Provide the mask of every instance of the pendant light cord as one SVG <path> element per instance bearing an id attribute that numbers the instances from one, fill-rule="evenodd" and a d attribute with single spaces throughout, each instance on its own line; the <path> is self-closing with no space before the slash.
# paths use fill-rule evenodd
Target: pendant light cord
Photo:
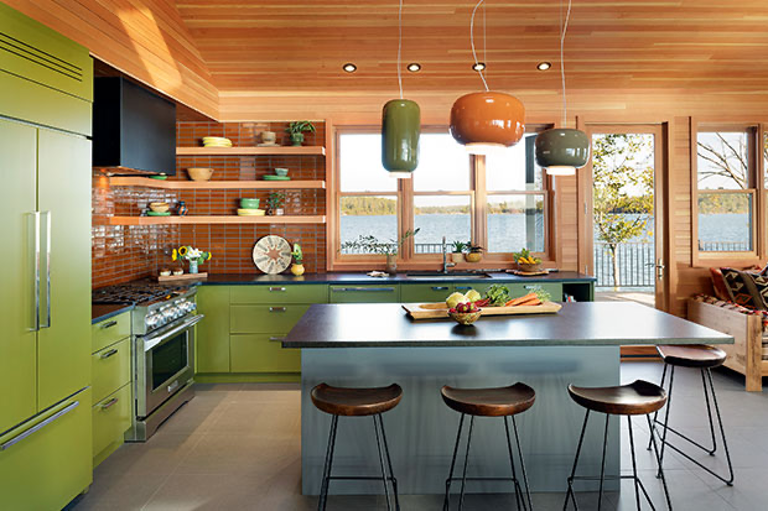
<path id="1" fill-rule="evenodd" d="M 479 7 L 483 4 L 484 0 L 479 0 L 475 6 L 472 12 L 470 24 L 470 40 L 472 53 L 476 67 L 479 63 L 474 40 L 474 22 L 476 13 Z M 486 79 L 484 75 L 483 70 L 478 70 L 478 72 L 484 85 L 486 92 L 490 90 L 489 89 Z"/>
<path id="2" fill-rule="evenodd" d="M 402 18 L 403 4 L 403 0 L 399 0 L 398 23 L 399 28 L 398 39 L 397 67 L 398 84 L 399 82 L 400 100 L 404 99 L 403 88 L 401 64 L 402 45 L 403 33 Z"/>
<path id="3" fill-rule="evenodd" d="M 565 127 L 567 122 L 567 110 L 566 87 L 564 60 L 564 43 L 571 12 L 572 0 L 568 0 L 568 5 L 566 13 L 565 21 L 562 25 L 561 29 L 560 46 L 560 65 L 562 88 L 563 118 L 563 127 Z M 562 8 L 562 0 L 561 1 L 561 10 Z"/>

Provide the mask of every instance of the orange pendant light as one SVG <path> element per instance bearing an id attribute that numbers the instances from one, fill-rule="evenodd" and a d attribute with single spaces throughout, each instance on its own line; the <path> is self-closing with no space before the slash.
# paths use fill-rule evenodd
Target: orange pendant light
<path id="1" fill-rule="evenodd" d="M 470 25 L 470 40 L 474 63 L 473 67 L 479 74 L 485 88 L 484 92 L 471 93 L 460 97 L 453 104 L 450 117 L 450 132 L 456 141 L 465 146 L 468 152 L 475 154 L 487 154 L 495 150 L 512 146 L 519 142 L 524 134 L 525 109 L 523 103 L 515 97 L 506 93 L 490 91 L 483 73 L 484 68 L 478 61 L 474 41 L 474 21 L 477 10 L 485 0 L 479 0 L 473 9 Z"/>

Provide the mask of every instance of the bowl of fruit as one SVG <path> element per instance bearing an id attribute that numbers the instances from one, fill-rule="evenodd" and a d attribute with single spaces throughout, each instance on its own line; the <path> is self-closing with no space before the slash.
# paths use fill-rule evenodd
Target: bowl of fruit
<path id="1" fill-rule="evenodd" d="M 448 314 L 453 320 L 462 325 L 470 325 L 479 319 L 482 313 L 481 309 L 476 304 L 469 302 L 456 304 L 458 305 L 449 309 Z"/>
<path id="2" fill-rule="evenodd" d="M 540 258 L 533 256 L 527 249 L 523 249 L 519 252 L 513 253 L 513 257 L 518 266 L 519 270 L 526 272 L 539 272 L 542 270 L 541 265 L 542 261 Z"/>

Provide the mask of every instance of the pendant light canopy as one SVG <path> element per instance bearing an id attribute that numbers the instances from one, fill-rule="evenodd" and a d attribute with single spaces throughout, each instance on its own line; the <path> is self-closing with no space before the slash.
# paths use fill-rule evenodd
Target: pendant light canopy
<path id="1" fill-rule="evenodd" d="M 590 143 L 589 138 L 583 131 L 566 128 L 556 128 L 547 130 L 537 135 L 535 143 L 535 158 L 538 165 L 546 169 L 547 174 L 557 176 L 564 176 L 575 175 L 577 169 L 586 165 L 590 156 Z M 564 42 L 571 11 L 572 0 L 569 0 L 565 21 L 561 28 L 560 47 L 560 63 L 562 87 L 563 115 L 563 126 L 567 121 L 567 106 L 565 82 L 564 57 Z"/>
<path id="2" fill-rule="evenodd" d="M 465 146 L 468 152 L 475 154 L 487 154 L 495 150 L 512 146 L 521 140 L 524 134 L 525 109 L 521 101 L 509 94 L 490 91 L 483 73 L 485 68 L 478 60 L 474 42 L 474 21 L 477 10 L 484 0 L 479 0 L 473 10 L 470 23 L 470 40 L 474 63 L 474 69 L 478 72 L 485 88 L 484 92 L 471 93 L 460 97 L 453 104 L 450 117 L 450 132 L 456 141 Z"/>
<path id="3" fill-rule="evenodd" d="M 464 145 L 469 152 L 475 154 L 486 154 L 496 149 L 501 149 L 515 145 L 523 137 L 525 110 L 523 104 L 515 97 L 504 93 L 488 91 L 464 95 L 456 100 L 451 110 L 450 123 L 450 131 L 455 140 Z"/>
<path id="4" fill-rule="evenodd" d="M 384 106 L 382 112 L 382 164 L 391 177 L 402 179 L 410 178 L 412 172 L 418 167 L 420 131 L 420 109 L 417 103 L 411 100 L 404 99 L 403 93 L 401 61 L 402 41 L 402 20 L 403 0 L 399 0 L 398 20 L 399 34 L 398 41 L 397 72 L 400 94 L 400 99 L 389 100 Z"/>
<path id="5" fill-rule="evenodd" d="M 401 178 L 409 178 L 418 165 L 420 130 L 420 108 L 416 102 L 405 99 L 396 99 L 388 101 L 384 106 L 382 113 L 382 164 L 392 177 Z"/>

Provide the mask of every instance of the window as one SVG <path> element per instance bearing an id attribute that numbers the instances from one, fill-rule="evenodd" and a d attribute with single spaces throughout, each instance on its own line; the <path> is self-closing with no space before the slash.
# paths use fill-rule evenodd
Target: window
<path id="1" fill-rule="evenodd" d="M 471 157 L 444 129 L 423 129 L 420 142 L 420 162 L 411 179 L 397 180 L 390 177 L 380 163 L 381 139 L 377 129 L 341 129 L 337 134 L 337 174 L 335 196 L 338 210 L 331 215 L 337 215 L 339 261 L 365 260 L 360 250 L 341 249 L 342 244 L 370 235 L 383 242 L 394 240 L 405 231 L 419 229 L 418 233 L 404 245 L 400 255 L 405 260 L 433 260 L 441 253 L 443 236 L 449 244 L 455 241 L 469 242 L 486 248 L 486 261 L 495 259 L 500 265 L 511 260 L 510 253 L 525 247 L 534 252 L 545 253 L 549 250 L 548 238 L 549 200 L 546 176 L 534 161 L 535 133 L 528 134 L 515 146 L 492 155 Z"/>
<path id="2" fill-rule="evenodd" d="M 697 174 L 698 202 L 698 251 L 703 252 L 750 252 L 755 250 L 754 235 L 755 225 L 754 218 L 756 190 L 755 165 L 753 154 L 755 131 L 751 128 L 744 129 L 700 130 L 697 135 Z"/>
<path id="3" fill-rule="evenodd" d="M 545 206 L 547 198 L 544 188 L 544 176 L 541 168 L 535 163 L 534 152 L 534 145 L 536 134 L 527 134 L 522 141 L 515 146 L 486 157 L 486 181 L 487 251 L 493 253 L 509 253 L 518 251 L 524 247 L 533 252 L 542 252 L 546 251 L 545 232 Z"/>

